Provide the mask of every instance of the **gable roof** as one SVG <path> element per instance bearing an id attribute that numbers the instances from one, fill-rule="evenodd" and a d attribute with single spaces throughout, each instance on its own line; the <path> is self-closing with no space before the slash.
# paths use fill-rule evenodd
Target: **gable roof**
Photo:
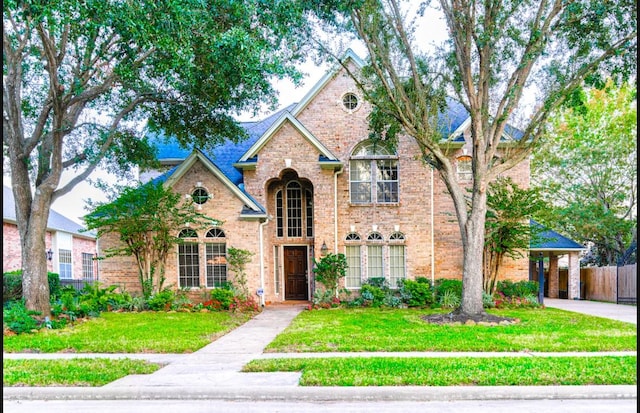
<path id="1" fill-rule="evenodd" d="M 256 142 L 246 151 L 235 165 L 238 166 L 246 162 L 250 159 L 254 159 L 260 150 L 277 132 L 286 122 L 291 123 L 294 128 L 320 153 L 319 158 L 328 161 L 340 162 L 336 156 L 328 149 L 289 112 L 287 111 L 282 114 Z"/>
<path id="2" fill-rule="evenodd" d="M 155 179 L 154 181 L 162 182 L 170 187 L 178 180 L 198 161 L 202 162 L 207 169 L 224 185 L 237 197 L 245 204 L 240 214 L 243 218 L 263 218 L 267 216 L 264 208 L 252 197 L 244 191 L 243 185 L 235 185 L 201 150 L 195 149 L 191 153 L 181 164 Z"/>
<path id="3" fill-rule="evenodd" d="M 537 227 L 542 230 L 539 234 L 537 239 L 532 239 L 530 243 L 530 251 L 581 251 L 587 249 L 584 246 L 554 231 L 543 226 L 532 219 L 529 225 Z"/>
<path id="4" fill-rule="evenodd" d="M 70 233 L 75 236 L 90 239 L 96 239 L 95 231 L 84 231 L 84 228 L 79 224 L 50 208 L 47 224 L 47 230 L 52 231 L 57 231 Z M 13 223 L 17 223 L 15 207 L 15 200 L 12 189 L 3 184 L 3 221 Z"/>

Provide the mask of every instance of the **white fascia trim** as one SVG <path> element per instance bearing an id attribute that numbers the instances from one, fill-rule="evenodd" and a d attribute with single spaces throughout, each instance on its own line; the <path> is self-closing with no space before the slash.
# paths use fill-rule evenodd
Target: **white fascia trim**
<path id="1" fill-rule="evenodd" d="M 220 169 L 214 164 L 199 150 L 194 150 L 165 182 L 165 185 L 171 187 L 193 166 L 196 160 L 200 160 L 214 175 L 219 180 L 227 187 L 240 199 L 249 207 L 253 210 L 262 212 L 264 210 L 245 194 L 224 175 Z"/>
<path id="2" fill-rule="evenodd" d="M 298 116 L 324 87 L 333 77 L 335 77 L 342 68 L 342 64 L 336 63 L 333 68 L 326 73 L 293 109 L 291 113 L 295 116 Z M 345 64 L 350 60 L 354 62 L 358 68 L 364 67 L 365 63 L 353 50 L 349 48 L 342 59 Z"/>
<path id="3" fill-rule="evenodd" d="M 331 160 L 338 160 L 324 145 L 289 112 L 285 112 L 280 117 L 252 146 L 239 160 L 236 164 L 245 162 L 257 155 L 262 148 L 275 134 L 284 124 L 288 120 L 321 154 Z"/>

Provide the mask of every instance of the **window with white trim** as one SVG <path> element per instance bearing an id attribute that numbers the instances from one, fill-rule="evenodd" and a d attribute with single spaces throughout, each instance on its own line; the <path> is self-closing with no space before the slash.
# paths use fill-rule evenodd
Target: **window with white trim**
<path id="1" fill-rule="evenodd" d="M 389 238 L 389 286 L 394 289 L 398 287 L 398 281 L 406 278 L 406 251 L 404 243 L 405 239 L 403 234 L 395 231 Z"/>
<path id="2" fill-rule="evenodd" d="M 381 234 L 377 232 L 372 232 L 367 239 L 367 278 L 380 278 L 384 277 L 383 243 L 384 240 Z"/>
<path id="3" fill-rule="evenodd" d="M 458 181 L 463 182 L 470 182 L 473 176 L 472 169 L 472 160 L 471 156 L 465 155 L 466 156 L 461 156 L 456 159 L 457 177 Z"/>
<path id="4" fill-rule="evenodd" d="M 382 204 L 399 203 L 398 156 L 383 146 L 370 141 L 366 141 L 356 146 L 349 161 L 350 175 L 350 198 L 352 203 L 356 204 L 377 203 Z"/>
<path id="5" fill-rule="evenodd" d="M 275 208 L 276 236 L 280 238 L 285 237 L 298 238 L 305 237 L 309 238 L 313 237 L 314 231 L 313 215 L 314 211 L 313 206 L 313 190 L 304 187 L 299 181 L 291 181 L 282 188 L 275 192 Z"/>
<path id="6" fill-rule="evenodd" d="M 200 287 L 200 267 L 199 252 L 197 240 L 197 234 L 195 230 L 186 228 L 180 231 L 178 237 L 184 240 L 183 242 L 178 245 L 178 259 L 179 281 L 179 285 L 181 288 L 186 287 Z"/>
<path id="7" fill-rule="evenodd" d="M 82 253 L 82 263 L 83 275 L 83 279 L 93 279 L 94 277 L 94 261 L 93 259 L 94 255 L 90 253 Z"/>
<path id="8" fill-rule="evenodd" d="M 361 287 L 362 281 L 362 268 L 361 264 L 362 260 L 361 251 L 361 244 L 360 246 L 361 239 L 359 235 L 355 233 L 349 233 L 345 239 L 345 255 L 347 263 L 347 267 L 345 281 L 346 288 L 352 288 L 357 289 Z"/>
<path id="9" fill-rule="evenodd" d="M 59 249 L 58 252 L 59 276 L 60 279 L 73 279 L 72 264 L 72 251 L 67 249 Z"/>
<path id="10" fill-rule="evenodd" d="M 205 238 L 205 246 L 206 280 L 206 284 L 208 288 L 219 287 L 227 282 L 227 266 L 226 241 L 224 232 L 218 228 L 213 228 L 206 233 Z"/>

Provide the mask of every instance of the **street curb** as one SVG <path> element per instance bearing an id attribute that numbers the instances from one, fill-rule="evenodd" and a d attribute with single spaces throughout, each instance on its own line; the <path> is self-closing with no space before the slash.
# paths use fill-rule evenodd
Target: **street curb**
<path id="1" fill-rule="evenodd" d="M 637 399 L 637 387 L 632 385 L 590 385 L 588 386 L 455 386 L 439 387 L 413 386 L 391 387 L 294 387 L 290 388 L 258 387 L 251 387 L 240 389 L 233 387 L 205 388 L 143 387 L 114 389 L 102 387 L 92 388 L 32 387 L 27 388 L 3 387 L 3 400 L 191 400 L 264 401 L 390 401 L 448 401 L 481 400 L 543 400 L 612 399 Z"/>

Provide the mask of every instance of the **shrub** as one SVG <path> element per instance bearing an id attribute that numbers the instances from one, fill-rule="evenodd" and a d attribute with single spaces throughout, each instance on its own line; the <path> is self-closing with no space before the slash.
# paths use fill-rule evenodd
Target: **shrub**
<path id="1" fill-rule="evenodd" d="M 22 299 L 22 270 L 20 269 L 3 273 L 3 304 L 9 301 L 17 301 Z M 57 273 L 48 272 L 47 275 L 51 298 L 52 300 L 58 297 L 60 293 L 61 287 L 59 276 Z"/>
<path id="2" fill-rule="evenodd" d="M 444 295 L 449 291 L 451 296 L 451 294 L 455 295 L 460 302 L 462 295 L 462 281 L 454 279 L 438 279 L 435 283 L 435 288 L 436 302 L 440 303 L 443 295 Z"/>
<path id="3" fill-rule="evenodd" d="M 362 305 L 369 305 L 374 307 L 378 307 L 382 305 L 384 301 L 386 295 L 382 288 L 368 284 L 363 284 L 361 288 L 361 296 L 364 301 Z"/>
<path id="4" fill-rule="evenodd" d="M 454 290 L 445 290 L 440 297 L 438 302 L 441 307 L 444 308 L 454 309 L 460 306 L 461 299 Z"/>
<path id="5" fill-rule="evenodd" d="M 175 292 L 169 289 L 163 289 L 163 290 L 151 296 L 147 302 L 149 309 L 155 311 L 165 311 L 171 309 L 173 302 L 175 298 Z"/>
<path id="6" fill-rule="evenodd" d="M 323 285 L 325 289 L 335 296 L 337 295 L 338 285 L 340 279 L 346 276 L 347 263 L 345 254 L 334 254 L 330 253 L 319 260 L 314 260 L 314 267 L 313 271 L 315 276 L 315 280 Z"/>
<path id="7" fill-rule="evenodd" d="M 35 317 L 42 315 L 39 312 L 27 310 L 23 301 L 21 300 L 8 302 L 3 308 L 3 328 L 10 330 L 18 334 L 29 332 L 31 332 L 40 328 L 41 324 Z"/>
<path id="8" fill-rule="evenodd" d="M 399 291 L 402 301 L 407 304 L 408 307 L 429 307 L 433 302 L 433 291 L 428 280 L 422 276 L 421 279 L 411 280 L 399 280 Z"/>
<path id="9" fill-rule="evenodd" d="M 225 288 L 216 288 L 211 291 L 210 295 L 211 299 L 211 305 L 213 309 L 220 310 L 229 310 L 233 302 L 234 297 L 234 293 L 232 290 Z"/>

